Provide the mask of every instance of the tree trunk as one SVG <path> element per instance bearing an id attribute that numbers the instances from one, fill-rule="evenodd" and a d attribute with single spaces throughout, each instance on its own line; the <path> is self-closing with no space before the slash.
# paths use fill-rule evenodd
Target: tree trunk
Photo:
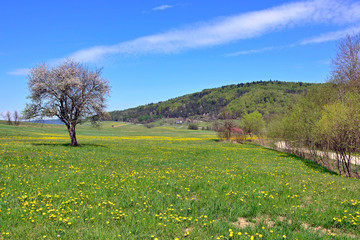
<path id="1" fill-rule="evenodd" d="M 75 125 L 70 125 L 72 126 L 68 126 L 69 135 L 71 140 L 71 146 L 76 146 L 78 145 L 76 137 Z"/>

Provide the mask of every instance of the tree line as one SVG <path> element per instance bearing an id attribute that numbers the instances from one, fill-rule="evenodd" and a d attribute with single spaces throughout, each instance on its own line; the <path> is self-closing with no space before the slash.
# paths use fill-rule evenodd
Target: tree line
<path id="1" fill-rule="evenodd" d="M 268 135 L 274 139 L 276 144 L 286 147 L 288 151 L 307 157 L 331 170 L 335 170 L 340 174 L 350 177 L 359 177 L 360 168 L 358 159 L 360 152 L 360 38 L 360 34 L 348 36 L 338 44 L 338 51 L 332 62 L 332 69 L 328 81 L 324 84 L 318 86 L 305 94 L 289 111 L 284 117 L 275 119 L 268 125 Z"/>

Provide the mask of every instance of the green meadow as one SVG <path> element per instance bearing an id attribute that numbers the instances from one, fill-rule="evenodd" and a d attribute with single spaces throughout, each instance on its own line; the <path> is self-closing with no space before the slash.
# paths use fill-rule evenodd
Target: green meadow
<path id="1" fill-rule="evenodd" d="M 99 129 L 84 125 L 78 127 L 77 135 L 80 146 L 71 148 L 67 129 L 63 126 L 24 123 L 18 127 L 5 125 L 4 121 L 0 126 L 0 239 L 196 239 L 360 239 L 360 180 L 338 176 L 307 160 L 252 144 L 238 144 L 218 141 L 213 131 L 197 131 L 171 127 L 157 127 L 148 129 L 143 126 L 113 122 L 104 123 Z"/>

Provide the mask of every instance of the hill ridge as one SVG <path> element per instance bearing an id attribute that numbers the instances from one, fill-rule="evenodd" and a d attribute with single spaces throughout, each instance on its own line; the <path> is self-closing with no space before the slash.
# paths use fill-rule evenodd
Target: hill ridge
<path id="1" fill-rule="evenodd" d="M 214 119 L 221 118 L 221 113 L 228 112 L 235 118 L 239 118 L 242 114 L 252 112 L 257 110 L 266 118 L 274 114 L 283 114 L 287 110 L 289 106 L 295 102 L 299 95 L 310 88 L 320 84 L 299 82 L 287 82 L 275 80 L 257 81 L 252 82 L 227 85 L 215 88 L 205 89 L 199 92 L 192 93 L 162 101 L 155 103 L 151 103 L 144 105 L 119 111 L 114 111 L 110 112 L 111 119 L 117 121 L 124 121 L 145 123 L 153 121 L 160 118 L 195 118 Z"/>

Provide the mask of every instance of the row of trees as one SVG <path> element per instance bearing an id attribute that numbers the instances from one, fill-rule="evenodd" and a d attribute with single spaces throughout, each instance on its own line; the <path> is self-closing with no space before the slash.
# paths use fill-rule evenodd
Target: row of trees
<path id="1" fill-rule="evenodd" d="M 307 93 L 283 118 L 274 120 L 269 126 L 269 136 L 273 137 L 277 143 L 287 147 L 289 151 L 302 155 L 307 155 L 317 162 L 332 170 L 336 168 L 338 172 L 349 177 L 359 177 L 359 166 L 360 162 L 357 157 L 360 152 L 360 34 L 352 36 L 347 36 L 344 40 L 340 42 L 337 55 L 333 60 L 331 76 L 327 83 Z"/>
<path id="2" fill-rule="evenodd" d="M 15 124 L 13 125 L 18 125 L 20 124 L 20 120 L 21 118 L 19 113 L 17 112 L 19 111 L 15 111 L 12 113 L 9 111 L 5 111 L 7 112 L 1 113 L 2 118 L 6 121 L 7 121 L 7 124 L 10 125 Z"/>

